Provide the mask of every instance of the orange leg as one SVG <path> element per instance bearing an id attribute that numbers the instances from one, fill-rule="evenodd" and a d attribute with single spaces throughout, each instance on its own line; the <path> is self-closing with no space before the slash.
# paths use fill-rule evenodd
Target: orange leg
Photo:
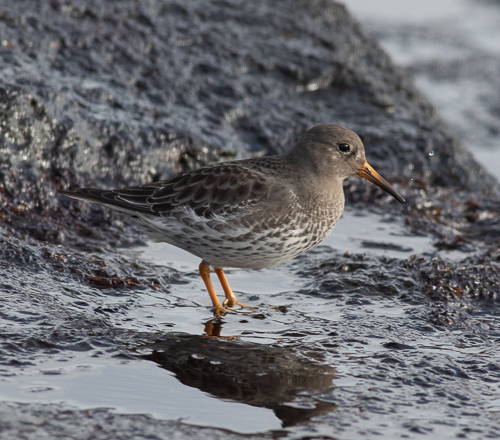
<path id="1" fill-rule="evenodd" d="M 224 306 L 231 307 L 238 305 L 242 307 L 249 307 L 239 303 L 239 302 L 234 294 L 231 289 L 222 268 L 214 269 L 214 270 L 218 277 L 225 294 L 226 299 L 223 301 Z"/>
<path id="2" fill-rule="evenodd" d="M 216 294 L 212 283 L 210 277 L 210 266 L 203 262 L 202 262 L 199 267 L 200 274 L 205 284 L 206 288 L 208 292 L 214 308 L 214 313 L 217 317 L 221 317 L 226 313 L 226 309 L 222 306 Z"/>

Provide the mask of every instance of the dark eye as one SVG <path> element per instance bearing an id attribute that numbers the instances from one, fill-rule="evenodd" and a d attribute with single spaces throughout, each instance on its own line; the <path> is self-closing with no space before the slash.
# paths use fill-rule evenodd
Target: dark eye
<path id="1" fill-rule="evenodd" d="M 340 152 L 347 153 L 351 151 L 351 148 L 349 144 L 345 143 L 342 143 L 338 145 L 338 148 Z"/>

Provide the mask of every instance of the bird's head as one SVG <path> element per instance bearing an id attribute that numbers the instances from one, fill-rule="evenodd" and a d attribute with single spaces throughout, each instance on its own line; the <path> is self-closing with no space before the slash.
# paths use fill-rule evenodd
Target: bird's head
<path id="1" fill-rule="evenodd" d="M 314 127 L 304 133 L 288 154 L 293 160 L 299 161 L 302 165 L 311 167 L 317 175 L 324 179 L 333 178 L 342 181 L 348 177 L 357 175 L 370 181 L 394 197 L 401 203 L 405 203 L 405 199 L 381 176 L 369 165 L 365 157 L 365 151 L 362 141 L 356 133 L 344 127 L 331 124 L 323 124 Z"/>

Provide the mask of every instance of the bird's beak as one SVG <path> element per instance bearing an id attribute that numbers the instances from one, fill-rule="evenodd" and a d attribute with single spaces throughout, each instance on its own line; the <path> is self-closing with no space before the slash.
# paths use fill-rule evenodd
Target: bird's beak
<path id="1" fill-rule="evenodd" d="M 365 161 L 365 162 L 362 168 L 358 170 L 358 175 L 370 181 L 378 186 L 385 191 L 393 196 L 397 200 L 404 205 L 405 200 L 386 180 L 382 177 Z"/>

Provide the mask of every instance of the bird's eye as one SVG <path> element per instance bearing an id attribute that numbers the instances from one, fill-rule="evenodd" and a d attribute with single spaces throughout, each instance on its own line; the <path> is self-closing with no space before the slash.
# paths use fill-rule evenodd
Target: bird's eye
<path id="1" fill-rule="evenodd" d="M 349 144 L 345 143 L 340 143 L 338 146 L 339 151 L 345 153 L 347 153 L 351 151 L 351 148 Z"/>

